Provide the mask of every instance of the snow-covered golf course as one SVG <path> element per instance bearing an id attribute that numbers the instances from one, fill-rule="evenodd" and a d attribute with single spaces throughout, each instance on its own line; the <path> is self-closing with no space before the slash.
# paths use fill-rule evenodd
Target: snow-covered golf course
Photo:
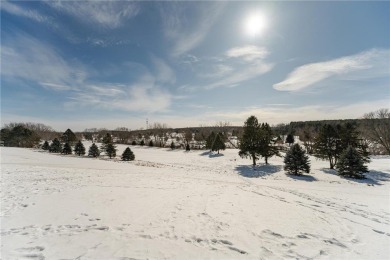
<path id="1" fill-rule="evenodd" d="M 342 179 L 334 171 L 328 169 L 330 163 L 311 158 L 311 175 L 300 177 L 287 176 L 283 170 L 283 159 L 278 157 L 271 158 L 268 165 L 259 164 L 256 168 L 252 168 L 250 159 L 243 159 L 238 156 L 238 150 L 232 149 L 222 151 L 220 155 L 210 154 L 206 151 L 189 151 L 132 146 L 136 161 L 126 162 L 114 160 L 52 154 L 39 150 L 1 147 L 1 259 L 8 259 L 292 259 L 390 259 L 390 157 L 374 157 L 369 165 L 370 172 L 365 180 Z M 118 156 L 127 146 L 118 144 Z M 91 143 L 85 142 L 87 149 Z"/>

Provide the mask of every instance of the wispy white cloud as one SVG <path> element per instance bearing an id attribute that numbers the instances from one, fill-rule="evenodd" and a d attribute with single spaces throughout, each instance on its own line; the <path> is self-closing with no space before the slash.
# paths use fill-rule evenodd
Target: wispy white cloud
<path id="1" fill-rule="evenodd" d="M 10 37 L 3 41 L 1 51 L 1 59 L 8 62 L 3 62 L 2 65 L 1 75 L 4 77 L 16 79 L 16 78 L 33 81 L 39 83 L 46 88 L 51 88 L 55 90 L 62 90 L 71 88 L 66 86 L 74 86 L 85 80 L 86 76 L 86 69 L 80 64 L 76 62 L 71 63 L 67 61 L 52 47 L 39 41 L 33 37 L 26 34 L 18 33 L 14 36 Z"/>
<path id="2" fill-rule="evenodd" d="M 97 106 L 106 110 L 112 110 L 133 111 L 149 113 L 163 112 L 168 110 L 174 97 L 169 93 L 165 91 L 155 84 L 156 80 L 152 75 L 147 73 L 139 78 L 138 81 L 132 84 L 115 84 L 93 85 L 89 85 L 83 90 L 75 93 L 70 97 L 70 101 L 66 103 L 66 107 L 72 107 L 79 106 L 84 107 Z"/>
<path id="3" fill-rule="evenodd" d="M 261 47 L 250 45 L 247 46 L 237 47 L 231 49 L 226 52 L 226 56 L 228 57 L 235 58 L 242 58 L 247 61 L 251 61 L 260 59 L 264 59 L 269 54 L 268 50 L 264 47 Z"/>
<path id="4" fill-rule="evenodd" d="M 151 58 L 155 68 L 156 74 L 156 79 L 158 82 L 165 83 L 169 83 L 171 84 L 175 83 L 176 79 L 175 73 L 173 69 L 163 60 L 159 58 L 152 56 Z"/>
<path id="5" fill-rule="evenodd" d="M 204 4 L 200 3 L 196 5 L 187 6 L 188 4 L 170 2 L 168 6 L 164 2 L 161 6 L 161 12 L 163 28 L 165 36 L 173 43 L 172 53 L 175 57 L 181 55 L 191 50 L 200 44 L 204 39 L 219 16 L 224 6 L 222 2 L 217 2 Z M 191 8 L 191 16 L 194 15 L 193 20 L 189 20 L 188 13 L 189 12 L 188 8 Z"/>
<path id="6" fill-rule="evenodd" d="M 11 14 L 28 18 L 34 20 L 38 22 L 48 22 L 52 20 L 52 18 L 48 16 L 44 15 L 37 11 L 32 9 L 26 9 L 19 5 L 17 5 L 9 1 L 2 1 L 0 6 L 1 10 L 3 10 Z"/>
<path id="7" fill-rule="evenodd" d="M 126 20 L 135 16 L 140 12 L 140 8 L 137 2 L 125 1 L 46 1 L 47 4 L 54 8 L 58 10 L 66 13 L 74 17 L 80 21 L 93 25 L 98 24 L 107 28 L 112 29 L 120 27 Z"/>
<path id="8" fill-rule="evenodd" d="M 173 71 L 160 59 L 154 58 L 155 65 L 158 73 L 154 77 L 147 68 L 142 65 L 135 63 L 128 63 L 123 65 L 122 69 L 132 68 L 140 73 L 141 77 L 136 81 L 127 82 L 122 84 L 106 82 L 97 82 L 92 78 L 96 77 L 96 72 L 92 69 L 78 62 L 74 59 L 65 60 L 62 55 L 49 45 L 41 42 L 34 38 L 26 34 L 16 33 L 15 37 L 7 38 L 1 49 L 1 59 L 8 61 L 3 63 L 1 72 L 1 76 L 10 82 L 19 80 L 23 80 L 29 83 L 33 82 L 51 91 L 61 91 L 64 98 L 68 98 L 71 101 L 65 103 L 67 108 L 73 108 L 79 106 L 92 106 L 98 109 L 113 109 L 125 111 L 140 111 L 150 113 L 166 111 L 170 106 L 172 101 L 175 97 L 168 92 L 163 90 L 158 84 L 168 82 L 174 82 L 175 79 Z"/>
<path id="9" fill-rule="evenodd" d="M 314 85 L 320 82 L 331 78 L 340 79 L 369 78 L 388 75 L 390 67 L 390 50 L 378 49 L 374 49 L 362 52 L 355 55 L 347 56 L 323 62 L 306 64 L 295 69 L 290 73 L 284 81 L 278 83 L 273 86 L 276 90 L 287 91 L 298 91 Z"/>
<path id="10" fill-rule="evenodd" d="M 178 89 L 185 91 L 194 91 L 200 89 L 212 89 L 222 87 L 234 87 L 238 86 L 244 82 L 255 78 L 272 70 L 274 64 L 265 60 L 269 54 L 269 52 L 265 47 L 251 46 L 245 46 L 235 47 L 228 50 L 222 56 L 205 59 L 201 59 L 198 65 L 198 69 L 197 74 L 200 79 L 209 79 L 209 81 L 204 83 L 201 87 L 192 85 L 183 85 Z"/>

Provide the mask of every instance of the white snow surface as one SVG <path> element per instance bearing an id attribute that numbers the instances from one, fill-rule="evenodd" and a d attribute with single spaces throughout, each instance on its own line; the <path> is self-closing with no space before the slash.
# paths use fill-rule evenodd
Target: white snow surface
<path id="1" fill-rule="evenodd" d="M 122 162 L 119 158 L 121 153 L 128 146 L 118 145 L 117 159 L 79 157 L 75 155 L 50 154 L 41 150 L 1 147 L 1 259 L 8 259 L 345 259 L 390 259 L 390 157 L 372 158 L 366 180 L 356 180 L 341 178 L 332 170 L 328 169 L 329 163 L 311 158 L 312 171 L 309 176 L 297 177 L 287 176 L 283 170 L 283 158 L 274 157 L 269 160 L 269 165 L 260 164 L 253 169 L 250 159 L 243 159 L 238 156 L 238 150 L 231 149 L 210 155 L 207 151 L 189 151 L 134 146 L 130 146 L 137 158 L 133 162 Z M 87 150 L 91 143 L 84 142 Z"/>

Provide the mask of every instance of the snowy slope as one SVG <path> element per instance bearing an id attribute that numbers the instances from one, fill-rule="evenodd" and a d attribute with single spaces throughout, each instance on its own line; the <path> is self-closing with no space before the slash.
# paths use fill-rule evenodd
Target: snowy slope
<path id="1" fill-rule="evenodd" d="M 43 151 L 15 148 L 1 148 L 1 247 L 2 259 L 287 259 L 390 259 L 390 158 L 374 158 L 369 166 L 370 170 L 369 179 L 361 181 L 340 178 L 328 169 L 328 163 L 311 158 L 312 174 L 308 177 L 290 177 L 285 175 L 282 169 L 282 158 L 271 158 L 269 166 L 261 165 L 253 169 L 250 165 L 252 160 L 239 158 L 237 150 L 226 150 L 219 156 L 202 151 L 187 151 L 131 146 L 137 159 L 133 162 L 49 154 Z M 120 156 L 126 146 L 118 146 Z"/>

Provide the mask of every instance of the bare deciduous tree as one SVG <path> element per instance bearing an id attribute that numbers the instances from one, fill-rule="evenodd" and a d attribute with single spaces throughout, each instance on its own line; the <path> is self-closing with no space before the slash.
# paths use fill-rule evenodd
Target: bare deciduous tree
<path id="1" fill-rule="evenodd" d="M 386 153 L 390 155 L 390 112 L 388 108 L 383 108 L 376 111 L 365 114 L 363 117 L 365 120 L 362 127 L 363 134 L 371 141 L 376 143 L 380 145 L 385 149 Z"/>

